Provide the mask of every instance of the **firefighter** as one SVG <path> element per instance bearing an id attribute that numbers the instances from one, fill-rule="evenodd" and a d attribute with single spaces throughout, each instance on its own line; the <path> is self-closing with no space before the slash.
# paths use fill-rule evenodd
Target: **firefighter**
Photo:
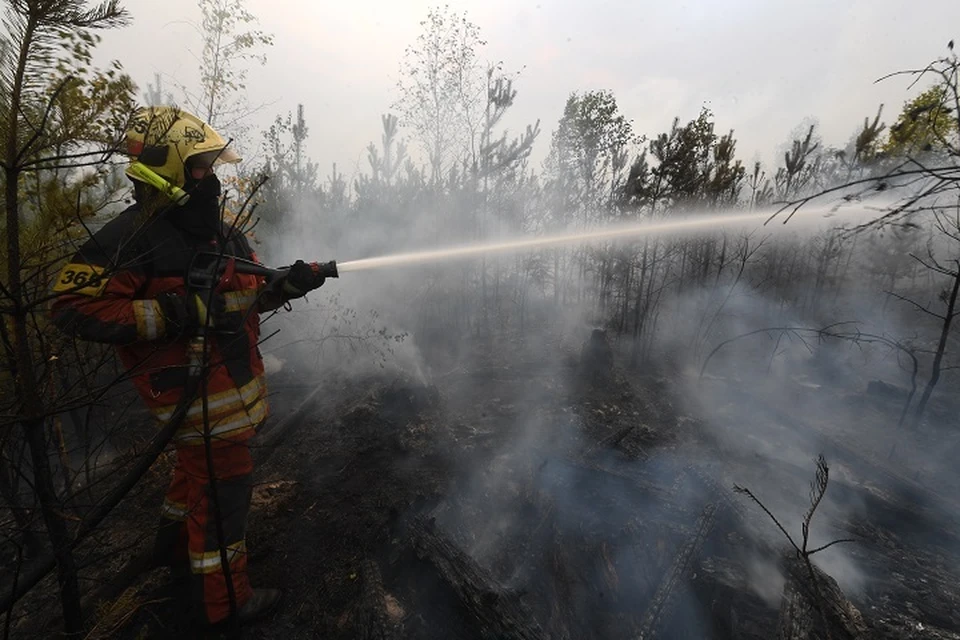
<path id="1" fill-rule="evenodd" d="M 114 344 L 140 395 L 160 422 L 170 419 L 184 395 L 189 373 L 188 346 L 200 326 L 214 328 L 207 335 L 209 368 L 205 369 L 205 411 L 202 397 L 195 397 L 175 435 L 176 466 L 163 504 L 155 548 L 156 561 L 188 581 L 190 598 L 200 620 L 213 625 L 225 620 L 230 614 L 229 578 L 241 624 L 271 613 L 281 597 L 278 589 L 253 589 L 248 578 L 245 530 L 251 495 L 252 460 L 249 442 L 268 414 L 263 362 L 257 345 L 260 332 L 259 313 L 272 310 L 321 286 L 325 282 L 317 264 L 297 261 L 282 280 L 267 285 L 261 277 L 238 273 L 206 304 L 186 289 L 186 272 L 198 250 L 257 260 L 244 235 L 221 220 L 221 185 L 214 169 L 219 163 L 239 163 L 240 158 L 216 131 L 193 115 L 173 107 L 151 107 L 137 110 L 125 138 L 131 162 L 126 172 L 133 182 L 135 203 L 92 236 L 62 270 L 54 286 L 53 319 L 61 330 L 80 339 Z M 230 575 L 222 568 L 218 521 L 226 551 Z M 206 457 L 205 428 L 211 449 L 212 473 Z M 211 491 L 211 478 L 216 486 L 216 506 Z"/>

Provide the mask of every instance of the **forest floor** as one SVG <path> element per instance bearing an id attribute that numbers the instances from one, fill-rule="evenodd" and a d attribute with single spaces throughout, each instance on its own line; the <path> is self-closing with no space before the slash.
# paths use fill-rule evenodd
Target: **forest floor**
<path id="1" fill-rule="evenodd" d="M 556 638 L 560 639 L 701 638 L 769 640 L 806 614 L 788 606 L 791 574 L 783 569 L 790 545 L 772 520 L 733 486 L 750 488 L 798 541 L 817 453 L 823 453 L 830 470 L 827 497 L 812 520 L 811 547 L 842 537 L 853 539 L 814 556 L 820 571 L 834 578 L 844 594 L 831 604 L 850 611 L 860 638 L 960 638 L 960 479 L 940 462 L 956 459 L 960 438 L 940 433 L 911 433 L 894 451 L 898 405 L 892 399 L 800 381 L 786 393 L 745 384 L 734 376 L 709 376 L 698 382 L 678 373 L 663 376 L 630 372 L 618 354 L 611 366 L 587 371 L 580 361 L 580 343 L 517 340 L 478 344 L 426 381 L 389 373 L 341 380 L 329 375 L 279 438 L 257 451 L 258 467 L 247 541 L 252 582 L 284 589 L 284 599 L 274 617 L 244 630 L 244 637 L 275 640 L 302 638 Z M 93 638 L 217 637 L 190 627 L 181 602 L 166 587 L 166 569 L 143 574 L 112 613 L 103 606 Z M 129 552 L 148 543 L 169 466 L 164 459 L 113 519 L 112 536 L 98 539 L 102 554 L 96 570 L 107 581 Z M 276 374 L 275 423 L 292 414 L 309 390 L 289 383 L 310 373 L 288 369 Z M 12 638 L 51 635 L 32 615 L 18 620 Z"/>

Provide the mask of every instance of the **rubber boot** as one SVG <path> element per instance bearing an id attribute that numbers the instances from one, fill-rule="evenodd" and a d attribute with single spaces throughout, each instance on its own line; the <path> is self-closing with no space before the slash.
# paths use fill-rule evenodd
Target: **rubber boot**
<path id="1" fill-rule="evenodd" d="M 282 593 L 279 589 L 275 589 L 255 588 L 249 600 L 242 606 L 238 612 L 238 617 L 241 624 L 247 624 L 265 618 L 274 612 L 280 602 Z"/>

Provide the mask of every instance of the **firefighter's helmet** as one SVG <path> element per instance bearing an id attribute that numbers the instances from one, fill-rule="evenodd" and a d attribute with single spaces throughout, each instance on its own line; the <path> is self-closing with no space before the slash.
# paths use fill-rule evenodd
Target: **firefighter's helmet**
<path id="1" fill-rule="evenodd" d="M 188 161 L 209 165 L 220 163 L 238 163 L 242 158 L 228 147 L 228 143 L 217 131 L 194 115 L 176 107 L 165 106 L 139 108 L 133 116 L 130 126 L 126 133 L 126 151 L 132 162 L 125 172 L 131 179 L 149 184 L 166 193 L 175 201 L 187 200 L 183 190 L 187 176 Z"/>

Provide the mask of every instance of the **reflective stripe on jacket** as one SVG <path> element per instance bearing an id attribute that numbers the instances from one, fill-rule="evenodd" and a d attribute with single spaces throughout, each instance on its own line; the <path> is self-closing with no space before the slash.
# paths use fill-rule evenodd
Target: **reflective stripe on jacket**
<path id="1" fill-rule="evenodd" d="M 160 420 L 168 420 L 181 399 L 187 379 L 189 336 L 175 335 L 155 298 L 163 292 L 185 293 L 187 267 L 197 251 L 223 251 L 224 255 L 256 260 L 246 238 L 235 232 L 223 242 L 200 240 L 181 231 L 162 217 L 146 218 L 136 204 L 107 224 L 84 244 L 60 274 L 53 288 L 57 295 L 50 308 L 54 321 L 62 330 L 81 339 L 116 344 L 123 365 L 133 373 L 134 384 L 148 406 Z M 230 334 L 216 334 L 209 338 L 209 371 L 207 379 L 207 417 L 212 435 L 217 438 L 245 439 L 253 434 L 255 426 L 266 418 L 268 410 L 263 364 L 257 345 L 260 335 L 258 297 L 264 285 L 261 277 L 237 273 L 225 286 L 226 315 L 239 330 Z M 185 421 L 175 437 L 178 442 L 189 444 L 202 442 L 204 418 L 201 399 L 192 403 Z"/>

